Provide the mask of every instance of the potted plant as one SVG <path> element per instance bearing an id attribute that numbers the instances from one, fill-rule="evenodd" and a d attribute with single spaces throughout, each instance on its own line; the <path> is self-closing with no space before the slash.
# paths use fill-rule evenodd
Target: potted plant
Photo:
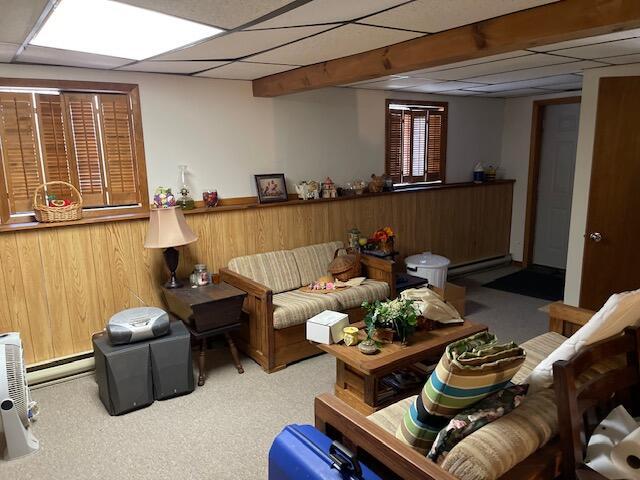
<path id="1" fill-rule="evenodd" d="M 393 300 L 377 301 L 373 303 L 365 302 L 362 305 L 366 312 L 364 319 L 367 335 L 367 340 L 373 340 L 378 329 L 391 329 L 396 337 L 402 344 L 406 344 L 409 336 L 413 333 L 416 327 L 418 312 L 413 300 L 403 299 L 398 298 Z"/>

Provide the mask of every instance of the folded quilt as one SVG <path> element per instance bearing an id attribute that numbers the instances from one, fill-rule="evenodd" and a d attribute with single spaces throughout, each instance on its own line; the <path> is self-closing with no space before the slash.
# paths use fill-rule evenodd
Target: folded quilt
<path id="1" fill-rule="evenodd" d="M 419 395 L 407 411 L 397 431 L 396 436 L 419 451 L 425 454 L 431 447 L 439 431 L 449 423 L 449 419 L 461 411 L 497 391 L 505 387 L 525 360 L 525 351 L 514 343 L 498 344 L 495 335 L 486 332 L 482 332 L 450 344 Z"/>

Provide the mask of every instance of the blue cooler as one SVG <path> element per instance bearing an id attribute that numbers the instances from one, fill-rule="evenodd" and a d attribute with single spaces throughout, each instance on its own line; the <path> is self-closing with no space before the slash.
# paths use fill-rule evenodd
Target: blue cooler
<path id="1" fill-rule="evenodd" d="M 274 441 L 269 452 L 269 480 L 276 480 L 381 480 L 381 478 L 355 459 L 354 455 L 338 442 L 334 442 L 328 437 L 311 425 L 289 425 L 284 428 Z"/>

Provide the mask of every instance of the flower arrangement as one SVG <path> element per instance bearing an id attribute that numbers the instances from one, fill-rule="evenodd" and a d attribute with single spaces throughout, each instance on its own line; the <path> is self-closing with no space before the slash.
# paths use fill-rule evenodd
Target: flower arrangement
<path id="1" fill-rule="evenodd" d="M 416 327 L 419 312 L 413 300 L 403 299 L 398 298 L 393 300 L 377 301 L 373 303 L 365 302 L 362 305 L 366 312 L 364 320 L 366 326 L 367 338 L 372 339 L 377 329 L 391 329 L 395 332 L 402 343 L 406 343 L 408 336 L 412 334 Z"/>
<path id="2" fill-rule="evenodd" d="M 395 234 L 391 228 L 392 227 L 387 226 L 374 232 L 371 239 L 371 243 L 375 245 L 380 250 L 386 253 L 392 253 L 394 249 L 394 242 Z"/>

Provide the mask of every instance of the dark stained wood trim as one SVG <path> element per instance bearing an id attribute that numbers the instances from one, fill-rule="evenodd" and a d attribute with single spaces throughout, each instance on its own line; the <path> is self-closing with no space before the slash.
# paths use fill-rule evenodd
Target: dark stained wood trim
<path id="1" fill-rule="evenodd" d="M 42 88 L 57 89 L 69 91 L 90 92 L 113 92 L 128 93 L 138 89 L 138 84 L 133 84 L 106 82 L 84 81 L 47 79 L 38 79 L 16 78 L 0 77 L 0 86 L 5 87 L 36 88 Z"/>
<path id="2" fill-rule="evenodd" d="M 636 0 L 564 0 L 406 41 L 392 45 L 264 77 L 253 81 L 253 94 L 257 97 L 273 97 L 330 86 L 341 85 L 467 60 L 579 38 L 640 27 L 640 3 Z"/>
<path id="3" fill-rule="evenodd" d="M 581 96 L 565 97 L 533 101 L 529 163 L 526 207 L 522 267 L 525 268 L 533 263 L 533 255 L 537 206 L 537 195 L 542 137 L 542 125 L 544 108 L 549 105 L 553 105 L 577 103 L 581 102 Z"/>

